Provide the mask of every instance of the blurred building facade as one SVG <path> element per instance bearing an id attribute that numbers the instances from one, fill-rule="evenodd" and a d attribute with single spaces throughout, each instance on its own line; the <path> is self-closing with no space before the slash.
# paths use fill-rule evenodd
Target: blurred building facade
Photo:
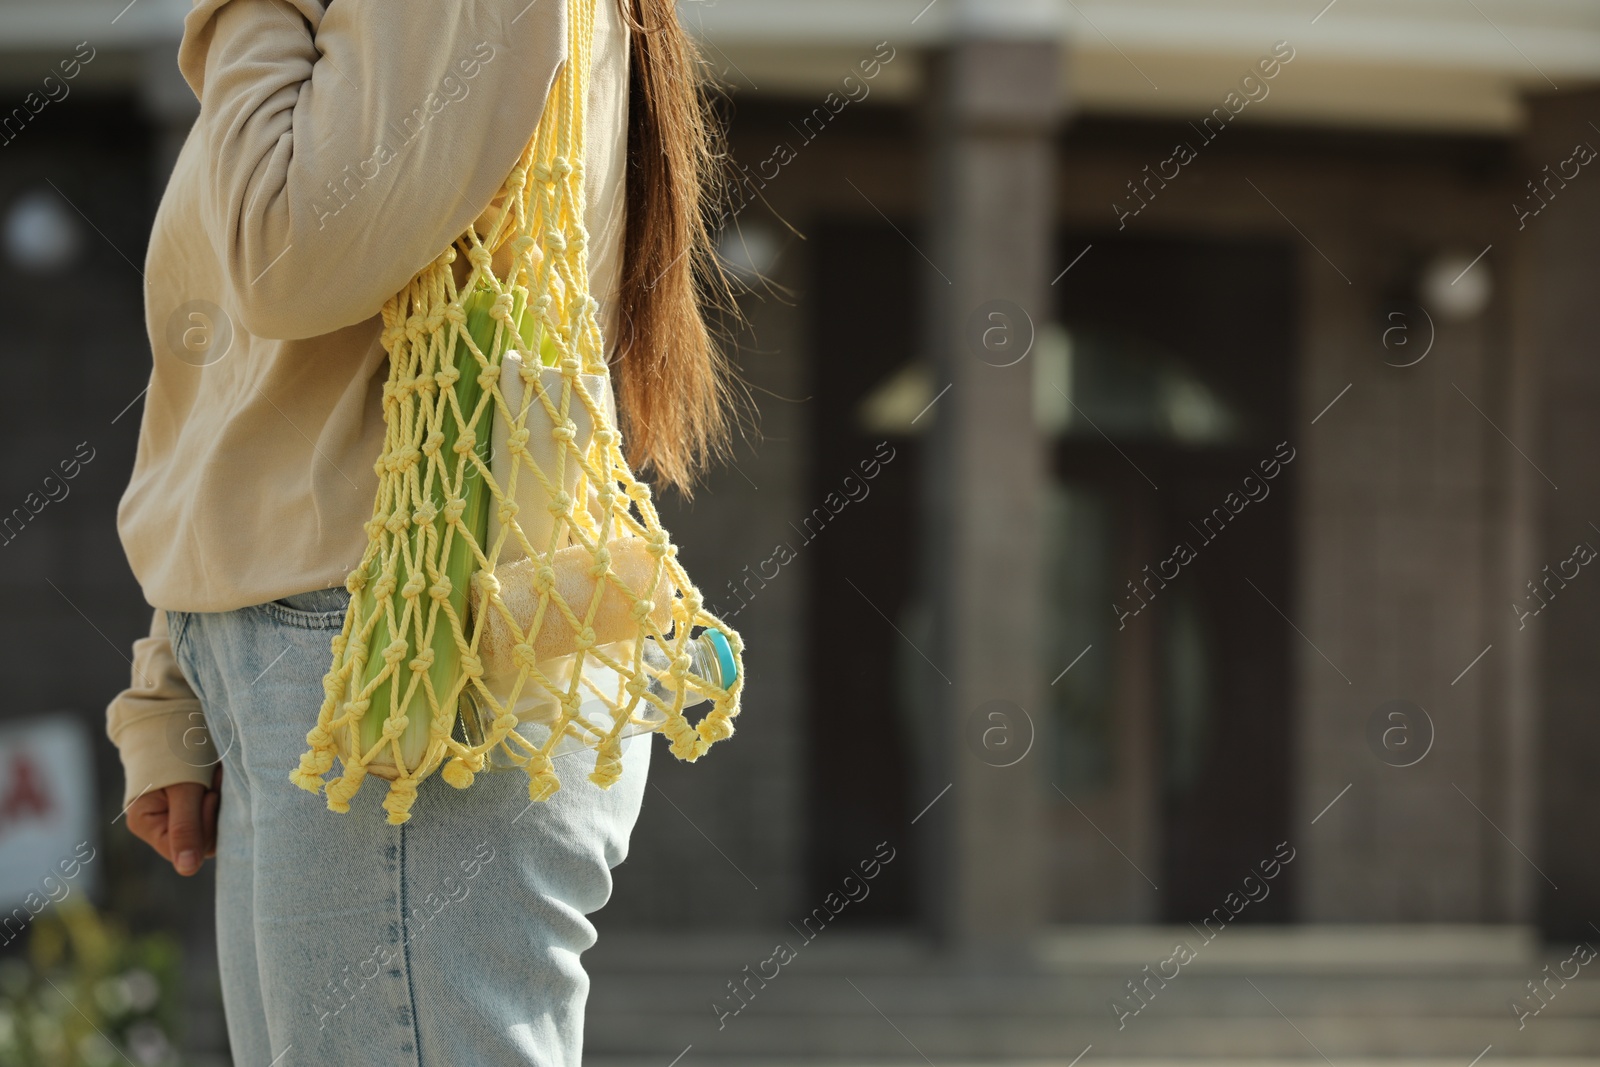
<path id="1" fill-rule="evenodd" d="M 1065 926 L 1198 924 L 1220 909 L 1259 924 L 1453 924 L 1572 939 L 1599 920 L 1600 862 L 1590 845 L 1597 784 L 1600 599 L 1584 566 L 1600 541 L 1600 476 L 1591 460 L 1600 378 L 1591 354 L 1600 308 L 1588 291 L 1600 260 L 1600 4 L 1562 0 L 1071 3 L 1067 0 L 704 0 L 681 5 L 726 93 L 733 164 L 721 252 L 744 290 L 734 336 L 755 430 L 692 501 L 667 505 L 689 569 L 747 640 L 751 676 L 738 737 L 692 768 L 657 758 L 649 803 L 601 928 L 652 932 L 654 960 L 679 960 L 696 934 L 714 928 L 781 933 L 823 906 L 863 937 L 913 932 L 977 958 L 1028 956 Z M 6 670 L 26 702 L 96 715 L 127 669 L 110 651 L 70 679 L 39 677 L 55 647 L 131 644 L 147 614 L 115 543 L 114 507 L 131 463 L 147 355 L 139 324 L 139 268 L 150 207 L 195 107 L 171 62 L 185 5 L 165 0 L 47 5 L 0 0 L 0 220 L 27 231 L 0 265 L 19 323 L 3 359 L 30 396 L 65 361 L 92 386 L 18 414 L 3 471 L 17 499 L 90 402 L 104 466 L 15 546 L 1 579 L 31 610 L 6 643 Z M 69 341 L 19 308 L 71 310 L 66 278 L 96 291 L 100 315 Z M 19 107 L 83 41 L 94 52 L 59 100 Z M 74 232 L 68 268 L 28 259 L 26 233 Z M 842 879 L 878 859 L 870 893 L 836 910 Z M 71 210 L 31 222 L 16 213 L 52 190 Z M 1270 892 L 1241 905 L 1245 877 L 1271 869 Z M 107 799 L 117 793 L 114 758 L 103 750 Z"/>

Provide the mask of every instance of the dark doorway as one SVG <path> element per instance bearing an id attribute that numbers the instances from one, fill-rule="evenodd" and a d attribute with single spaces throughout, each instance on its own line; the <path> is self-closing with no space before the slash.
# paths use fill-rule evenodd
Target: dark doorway
<path id="1" fill-rule="evenodd" d="M 1039 353 L 1045 419 L 1059 422 L 1047 531 L 1061 592 L 1055 628 L 1069 647 L 1136 640 L 1137 654 L 1109 657 L 1052 691 L 1061 741 L 1057 765 L 1067 781 L 1105 785 L 1114 763 L 1110 748 L 1118 734 L 1109 721 L 1116 688 L 1137 672 L 1148 687 L 1150 728 L 1142 753 L 1155 789 L 1160 861 L 1158 912 L 1163 921 L 1192 921 L 1212 912 L 1286 838 L 1291 765 L 1289 646 L 1290 589 L 1295 442 L 1288 428 L 1294 367 L 1293 251 L 1277 243 L 1125 238 L 1099 233 L 1063 235 L 1066 260 L 1092 244 L 1082 263 L 1058 284 L 1057 317 L 1064 331 Z M 1291 896 L 1281 878 L 1269 896 L 1240 915 L 1250 921 L 1285 921 Z M 1064 398 L 1050 415 L 1050 389 Z"/>
<path id="2" fill-rule="evenodd" d="M 915 439 L 865 412 L 870 400 L 914 367 L 917 334 L 914 253 L 888 225 L 824 221 L 806 228 L 812 266 L 809 291 L 811 458 L 804 500 L 808 511 L 794 519 L 794 550 L 808 559 L 807 723 L 812 745 L 809 763 L 808 900 L 820 900 L 886 840 L 899 855 L 875 880 L 870 895 L 841 914 L 841 920 L 883 922 L 910 921 L 915 863 L 909 842 L 907 700 L 902 670 L 901 631 L 914 626 L 906 620 L 915 564 Z"/>

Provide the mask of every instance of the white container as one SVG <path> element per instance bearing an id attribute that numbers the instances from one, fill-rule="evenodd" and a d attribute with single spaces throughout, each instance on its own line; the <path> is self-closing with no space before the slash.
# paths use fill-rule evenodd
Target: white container
<path id="1" fill-rule="evenodd" d="M 553 485 L 559 485 L 570 495 L 574 494 L 583 471 L 579 462 L 593 441 L 595 426 L 578 388 L 587 392 L 602 407 L 610 424 L 615 426 L 615 407 L 607 375 L 578 374 L 566 415 L 574 425 L 574 435 L 563 462 L 558 463 L 558 441 L 553 435 L 556 425 L 539 394 L 542 389 L 558 413 L 562 402 L 565 378 L 559 368 L 536 364 L 535 384 L 524 383 L 524 359 L 518 352 L 508 352 L 503 356 L 499 384 L 514 423 L 508 425 L 497 410 L 493 421 L 491 471 L 497 484 L 504 487 L 510 484 L 514 458 L 521 466 L 512 498 L 518 506 L 516 519 L 530 545 L 540 553 L 550 548 L 555 522 L 544 487 L 527 464 L 530 457 Z M 521 543 L 509 532 L 497 562 L 510 562 L 528 556 Z M 526 458 L 511 456 L 508 437 L 519 427 L 527 429 Z M 501 526 L 496 508 L 490 508 L 487 543 L 492 546 L 500 534 Z M 554 550 L 570 542 L 565 529 Z"/>

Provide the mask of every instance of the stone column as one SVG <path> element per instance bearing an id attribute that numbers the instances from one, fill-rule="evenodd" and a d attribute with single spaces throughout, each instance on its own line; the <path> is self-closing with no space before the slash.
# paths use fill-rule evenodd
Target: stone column
<path id="1" fill-rule="evenodd" d="M 1026 356 L 1035 330 L 1050 318 L 1049 288 L 1055 217 L 1054 142 L 1062 102 L 1061 43 L 1053 25 L 1032 15 L 1029 3 L 976 0 L 956 12 L 957 37 L 932 63 L 932 192 L 926 235 L 929 337 L 937 391 L 949 386 L 926 415 L 931 419 L 925 473 L 925 588 L 937 620 L 929 657 L 942 677 L 931 676 L 929 726 L 943 728 L 928 797 L 949 782 L 952 788 L 924 820 L 932 925 L 947 942 L 964 949 L 1020 947 L 1044 920 L 1042 811 L 1049 784 L 1042 738 L 1042 683 L 1037 651 L 1040 598 L 1039 496 L 1044 475 L 1044 446 L 1031 412 L 1032 364 Z M 1031 743 L 1033 750 L 1007 767 Z"/>
<path id="2" fill-rule="evenodd" d="M 1534 380 L 1528 431 L 1535 439 L 1534 458 L 1556 488 L 1527 471 L 1521 500 L 1533 511 L 1535 554 L 1527 580 L 1564 571 L 1578 541 L 1600 547 L 1600 484 L 1600 364 L 1594 354 L 1600 332 L 1600 307 L 1593 294 L 1600 263 L 1600 136 L 1590 120 L 1600 113 L 1600 91 L 1590 90 L 1530 99 L 1531 126 L 1522 146 L 1513 194 L 1525 209 L 1545 205 L 1525 220 L 1518 237 L 1519 313 L 1516 360 Z M 1542 615 L 1534 675 L 1539 691 L 1539 729 L 1523 728 L 1510 739 L 1532 770 L 1511 797 L 1512 826 L 1505 830 L 1533 859 L 1544 874 L 1517 867 L 1547 934 L 1558 937 L 1593 937 L 1594 901 L 1600 897 L 1600 858 L 1593 832 L 1600 805 L 1600 777 L 1595 771 L 1600 735 L 1600 570 L 1591 565 L 1554 594 Z M 1573 158 L 1580 145 L 1593 163 Z"/>

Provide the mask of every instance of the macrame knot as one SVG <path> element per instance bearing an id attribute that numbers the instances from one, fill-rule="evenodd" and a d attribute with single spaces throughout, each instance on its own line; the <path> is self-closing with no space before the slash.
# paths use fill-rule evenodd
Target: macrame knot
<path id="1" fill-rule="evenodd" d="M 641 622 L 652 614 L 655 606 L 652 600 L 646 599 L 638 599 L 632 604 L 631 613 L 635 620 Z"/>
<path id="2" fill-rule="evenodd" d="M 492 571 L 481 570 L 474 576 L 485 597 L 492 599 L 499 596 L 501 589 L 501 584 L 498 578 Z"/>
<path id="3" fill-rule="evenodd" d="M 483 244 L 475 244 L 468 253 L 468 260 L 472 267 L 481 272 L 488 269 L 492 261 L 492 254 Z"/>
<path id="4" fill-rule="evenodd" d="M 373 597 L 380 602 L 391 597 L 398 579 L 392 574 L 384 572 L 373 586 Z"/>
<path id="5" fill-rule="evenodd" d="M 329 810 L 339 813 L 347 813 L 349 809 L 349 800 L 357 791 L 366 774 L 365 766 L 358 764 L 347 764 L 344 774 L 327 787 L 327 805 Z"/>
<path id="6" fill-rule="evenodd" d="M 550 757 L 541 752 L 534 752 L 528 759 L 528 800 L 538 801 L 547 800 L 562 786 L 562 781 L 550 768 Z"/>
<path id="7" fill-rule="evenodd" d="M 409 666 L 412 671 L 419 673 L 430 669 L 435 661 L 436 653 L 434 648 L 430 646 L 425 648 L 409 661 Z"/>
<path id="8" fill-rule="evenodd" d="M 460 372 L 453 363 L 432 375 L 435 381 L 441 390 L 449 389 L 460 377 Z"/>
<path id="9" fill-rule="evenodd" d="M 525 258 L 536 245 L 534 238 L 528 234 L 521 234 L 512 241 L 511 246 L 513 256 L 519 260 Z"/>
<path id="10" fill-rule="evenodd" d="M 512 455 L 523 455 L 526 451 L 526 444 L 530 437 L 530 432 L 525 426 L 512 432 L 507 438 L 508 449 Z"/>
<path id="11" fill-rule="evenodd" d="M 471 680 L 481 678 L 483 671 L 482 662 L 478 656 L 468 653 L 461 656 L 459 663 L 461 673 Z"/>
<path id="12" fill-rule="evenodd" d="M 557 177 L 565 178 L 573 173 L 573 164 L 567 157 L 557 156 L 552 161 L 551 168 Z"/>
<path id="13" fill-rule="evenodd" d="M 407 719 L 403 718 L 390 717 L 383 722 L 382 729 L 382 734 L 385 739 L 392 741 L 397 740 L 405 733 L 409 724 Z"/>
<path id="14" fill-rule="evenodd" d="M 707 747 L 711 744 L 729 737 L 734 733 L 734 726 L 728 713 L 719 707 L 706 715 L 697 728 L 697 732 Z"/>
<path id="15" fill-rule="evenodd" d="M 590 576 L 598 578 L 603 577 L 607 572 L 612 558 L 608 548 L 603 544 L 592 552 L 593 565 L 590 570 Z"/>
<path id="16" fill-rule="evenodd" d="M 454 788 L 465 789 L 472 785 L 475 777 L 473 770 L 462 757 L 457 757 L 447 762 L 441 773 L 445 781 Z"/>
<path id="17" fill-rule="evenodd" d="M 504 292 L 497 296 L 491 308 L 490 313 L 491 318 L 499 321 L 508 325 L 511 323 L 514 303 L 514 298 L 510 292 Z"/>
<path id="18" fill-rule="evenodd" d="M 413 345 L 420 343 L 423 337 L 425 321 L 422 315 L 413 314 L 406 318 L 404 328 L 404 338 Z"/>
<path id="19" fill-rule="evenodd" d="M 555 576 L 553 567 L 546 563 L 535 569 L 533 580 L 535 591 L 541 594 L 547 594 L 553 586 Z"/>
<path id="20" fill-rule="evenodd" d="M 392 534 L 398 535 L 406 528 L 410 521 L 410 516 L 406 511 L 397 509 L 389 518 L 385 524 L 385 528 Z"/>
<path id="21" fill-rule="evenodd" d="M 402 596 L 406 599 L 413 599 L 417 597 L 426 585 L 426 578 L 422 573 L 418 572 L 410 575 L 401 590 Z"/>
<path id="22" fill-rule="evenodd" d="M 618 435 L 615 431 L 608 429 L 597 429 L 594 434 L 594 440 L 603 446 L 608 446 L 618 440 Z"/>
<path id="23" fill-rule="evenodd" d="M 572 508 L 573 498 L 564 490 L 549 498 L 548 509 L 553 515 L 563 516 Z"/>
<path id="24" fill-rule="evenodd" d="M 444 320 L 457 326 L 465 327 L 466 315 L 464 308 L 457 302 L 451 302 L 443 309 Z"/>
<path id="25" fill-rule="evenodd" d="M 560 790 L 560 782 L 558 777 L 553 773 L 547 770 L 539 773 L 531 773 L 532 765 L 530 760 L 530 778 L 529 797 L 531 802 L 544 802 Z"/>
<path id="26" fill-rule="evenodd" d="M 648 502 L 651 498 L 651 493 L 649 487 L 640 482 L 633 482 L 628 486 L 627 491 L 629 497 L 635 502 L 642 503 Z"/>
<path id="27" fill-rule="evenodd" d="M 323 726 L 319 724 L 309 731 L 305 737 L 307 744 L 314 749 L 322 749 L 331 745 L 333 741 L 331 733 Z"/>
<path id="28" fill-rule="evenodd" d="M 669 749 L 674 756 L 682 760 L 692 760 L 698 756 L 697 750 L 700 740 L 694 728 L 680 714 L 670 719 L 661 731 L 668 739 L 670 743 Z"/>
<path id="29" fill-rule="evenodd" d="M 702 606 L 702 602 L 697 590 L 688 594 L 682 598 L 682 602 L 685 609 L 691 619 L 700 612 Z"/>
<path id="30" fill-rule="evenodd" d="M 476 447 L 476 439 L 474 431 L 469 428 L 462 431 L 453 447 L 453 451 L 460 455 L 465 455 L 473 451 Z"/>
<path id="31" fill-rule="evenodd" d="M 452 524 L 458 522 L 466 506 L 465 498 L 455 497 L 448 501 L 444 509 L 444 515 L 447 521 Z"/>
<path id="32" fill-rule="evenodd" d="M 588 775 L 589 780 L 603 789 L 608 789 L 621 777 L 622 771 L 619 741 L 609 738 L 600 748 L 597 754 L 595 770 Z"/>
<path id="33" fill-rule="evenodd" d="M 652 530 L 646 535 L 647 551 L 652 555 L 659 558 L 667 553 L 669 546 L 669 541 L 664 531 Z"/>
<path id="34" fill-rule="evenodd" d="M 587 247 L 587 237 L 585 233 L 581 231 L 571 238 L 568 242 L 568 249 L 576 255 L 582 255 Z"/>
<path id="35" fill-rule="evenodd" d="M 551 433 L 552 439 L 559 441 L 572 442 L 576 436 L 576 424 L 569 420 L 566 423 L 552 428 Z"/>
<path id="36" fill-rule="evenodd" d="M 515 644 L 513 649 L 512 660 L 514 665 L 531 669 L 537 668 L 537 659 L 535 651 L 532 645 L 526 642 Z"/>
<path id="37" fill-rule="evenodd" d="M 553 298 L 549 293 L 543 293 L 534 302 L 534 310 L 542 316 L 548 313 L 553 304 Z"/>
<path id="38" fill-rule="evenodd" d="M 545 246 L 552 254 L 560 255 L 567 250 L 567 241 L 555 228 L 547 229 L 544 236 Z"/>
<path id="39" fill-rule="evenodd" d="M 383 653 L 383 658 L 386 663 L 394 665 L 404 658 L 408 650 L 408 642 L 403 638 L 397 638 L 387 645 Z"/>
<path id="40" fill-rule="evenodd" d="M 575 637 L 574 643 L 577 650 L 586 650 L 593 647 L 597 641 L 597 635 L 591 626 L 584 626 Z"/>
<path id="41" fill-rule="evenodd" d="M 446 575 L 441 574 L 430 588 L 430 595 L 435 600 L 441 601 L 449 597 L 453 589 L 452 580 Z"/>
<path id="42" fill-rule="evenodd" d="M 416 798 L 417 784 L 413 779 L 401 778 L 391 783 L 389 792 L 382 806 L 389 813 L 387 821 L 392 825 L 402 825 L 410 819 L 410 810 Z"/>
<path id="43" fill-rule="evenodd" d="M 514 500 L 506 499 L 501 502 L 497 510 L 498 522 L 508 527 L 519 510 L 519 506 Z"/>
<path id="44" fill-rule="evenodd" d="M 422 446 L 423 453 L 431 457 L 435 455 L 443 445 L 445 438 L 444 433 L 437 431 L 432 431 L 425 440 Z"/>
<path id="45" fill-rule="evenodd" d="M 625 689 L 631 697 L 638 698 L 647 690 L 649 684 L 642 675 L 633 675 L 625 684 Z"/>
<path id="46" fill-rule="evenodd" d="M 332 749 L 313 749 L 303 753 L 298 767 L 290 776 L 291 781 L 310 792 L 317 793 L 322 789 L 323 777 L 331 769 L 334 756 Z"/>
<path id="47" fill-rule="evenodd" d="M 429 500 L 413 512 L 412 517 L 413 523 L 419 527 L 431 525 L 437 517 L 437 507 Z M 420 578 L 420 574 L 413 577 Z"/>
<path id="48" fill-rule="evenodd" d="M 580 373 L 581 369 L 581 364 L 577 357 L 571 355 L 567 355 L 560 361 L 559 365 L 564 377 L 571 378 Z"/>
<path id="49" fill-rule="evenodd" d="M 549 166 L 541 164 L 535 164 L 531 170 L 531 174 L 534 180 L 541 184 L 549 184 L 553 176 Z"/>

